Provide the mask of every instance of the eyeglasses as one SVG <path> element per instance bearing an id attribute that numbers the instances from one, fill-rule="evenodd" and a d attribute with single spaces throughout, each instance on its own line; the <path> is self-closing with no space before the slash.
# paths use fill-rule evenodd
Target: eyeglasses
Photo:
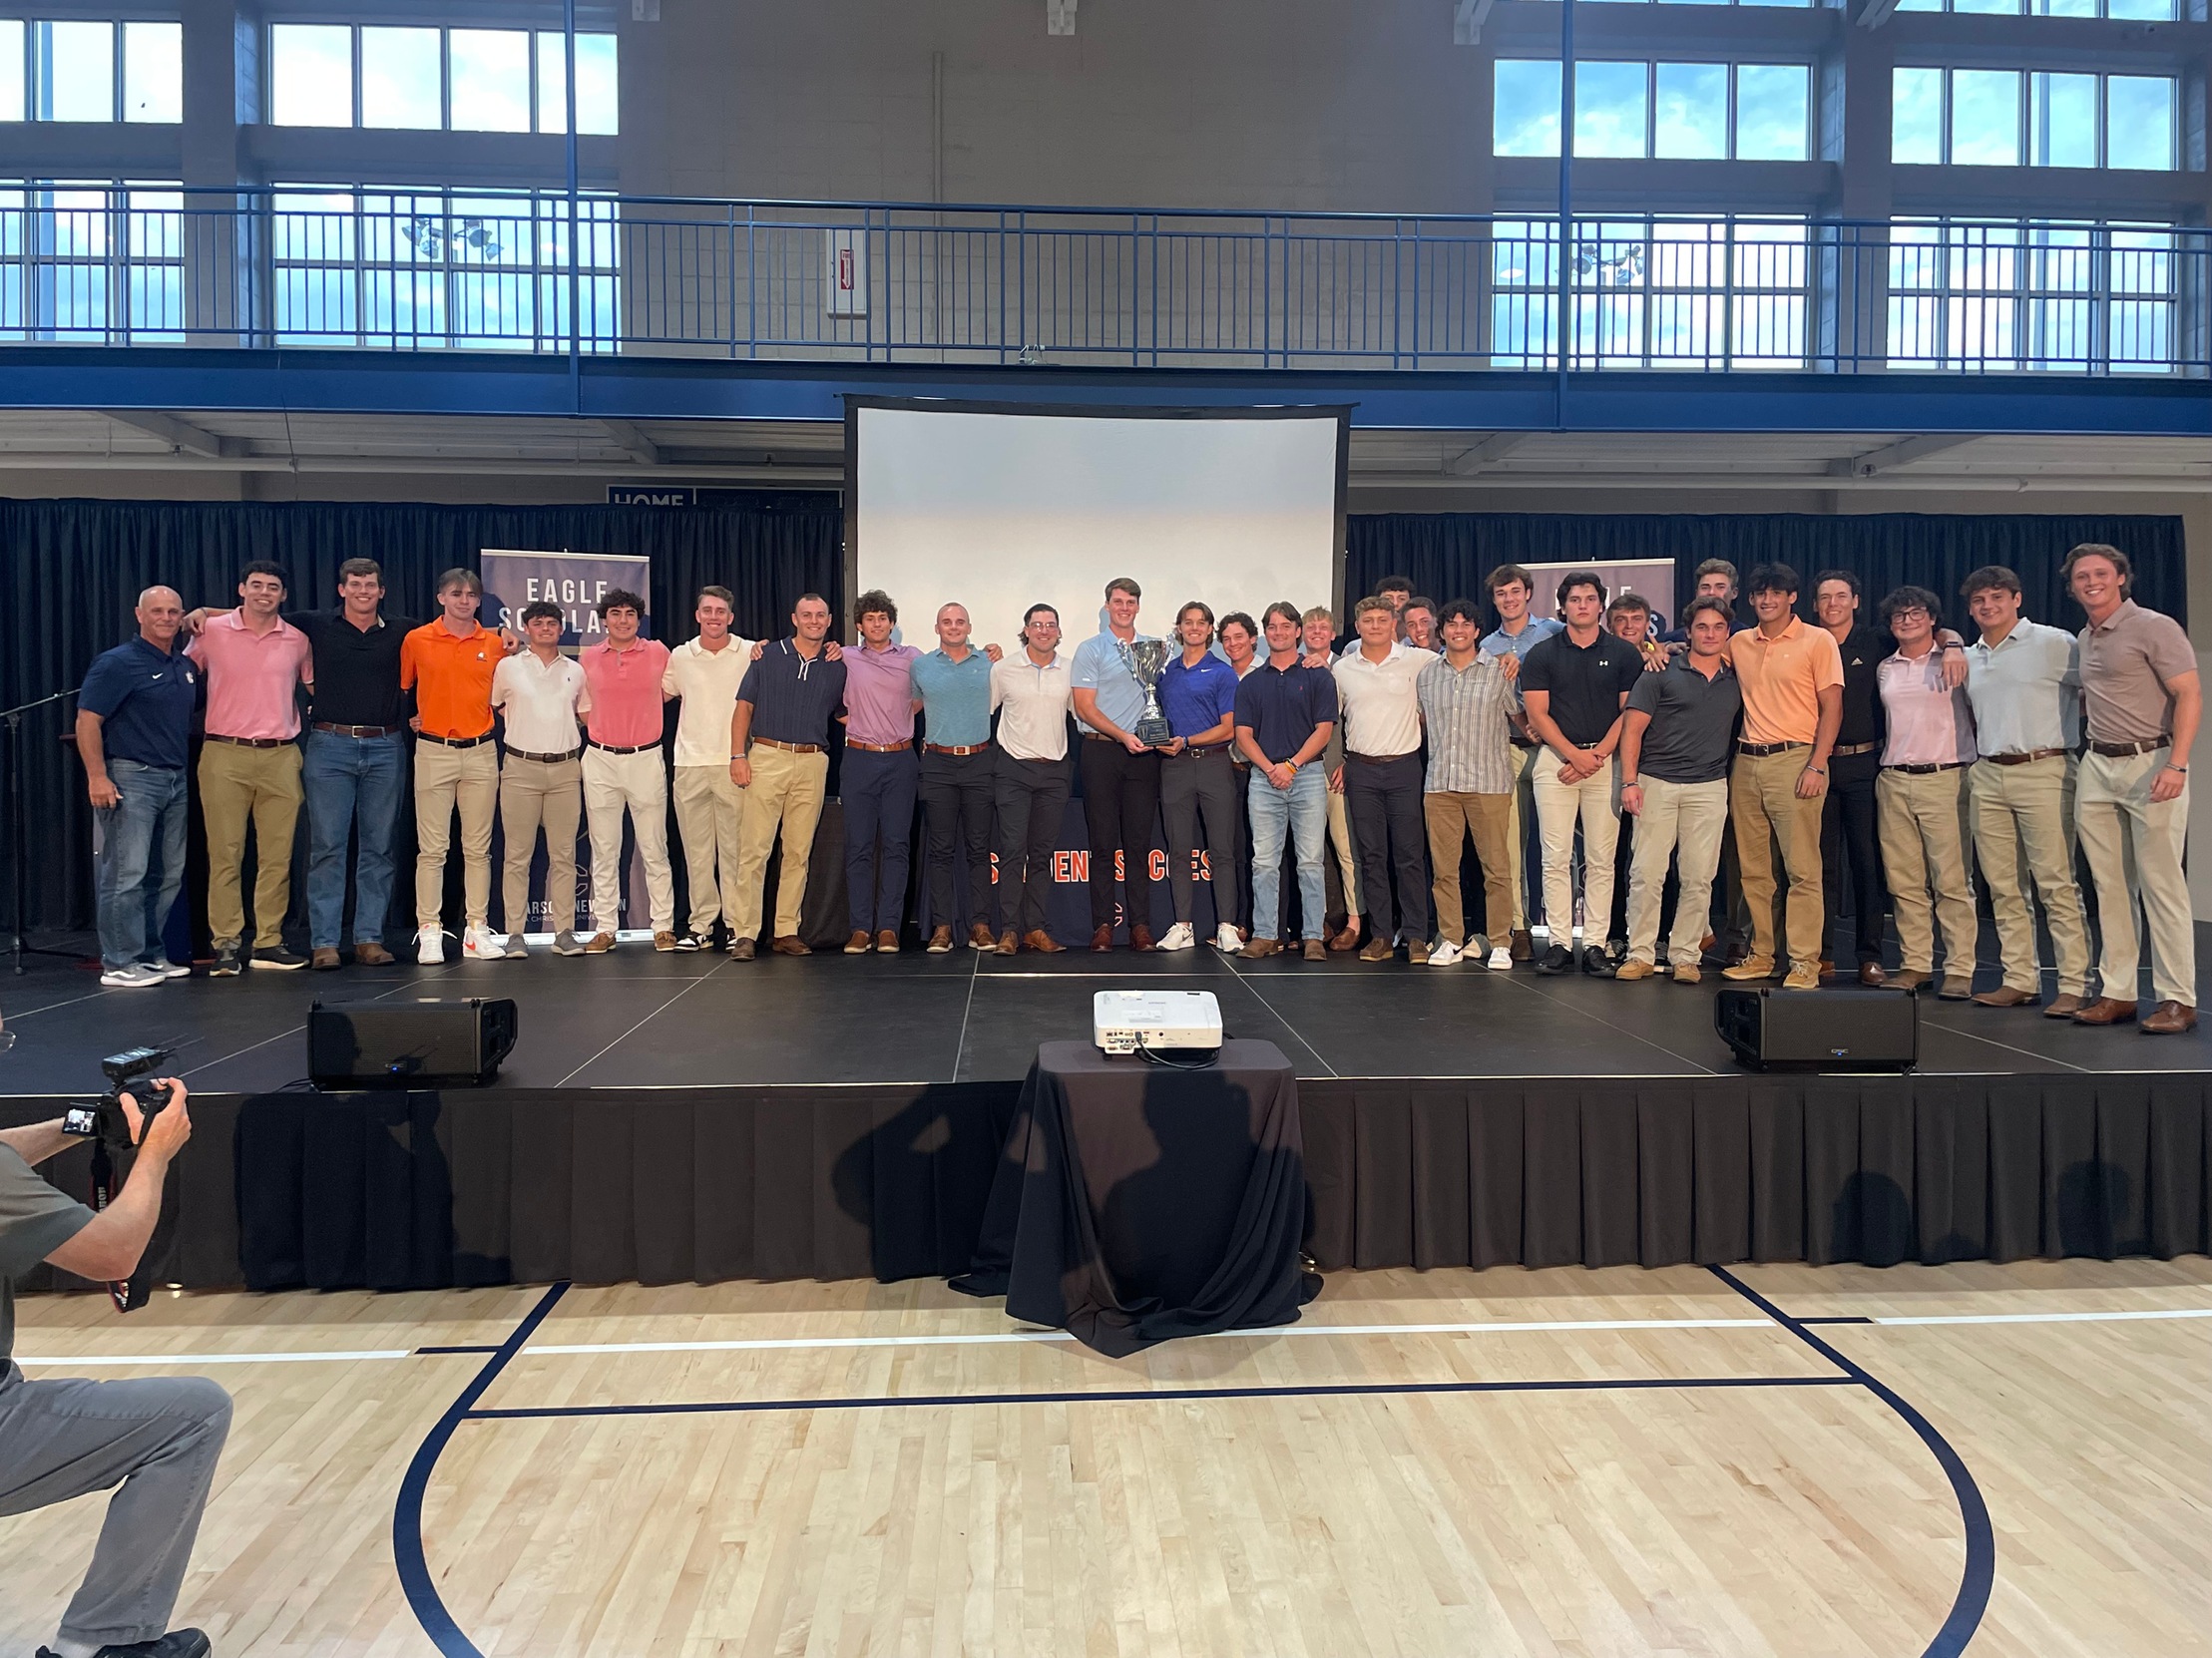
<path id="1" fill-rule="evenodd" d="M 1910 620 L 1929 620 L 1932 614 L 1925 608 L 1917 607 L 1899 609 L 1891 613 L 1891 621 Z"/>

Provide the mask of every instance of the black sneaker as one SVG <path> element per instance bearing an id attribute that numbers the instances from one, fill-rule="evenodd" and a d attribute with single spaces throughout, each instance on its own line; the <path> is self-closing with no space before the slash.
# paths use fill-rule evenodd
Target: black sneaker
<path id="1" fill-rule="evenodd" d="M 210 1639 L 200 1629 L 186 1628 L 171 1631 L 155 1640 L 124 1644 L 106 1644 L 97 1649 L 96 1658 L 207 1658 L 212 1650 Z M 41 1645 L 36 1658 L 56 1658 L 50 1650 Z"/>
<path id="2" fill-rule="evenodd" d="M 687 930 L 677 936 L 673 947 L 675 951 L 690 953 L 700 951 L 706 947 L 706 942 L 694 931 Z"/>
<path id="3" fill-rule="evenodd" d="M 216 947 L 214 964 L 210 971 L 211 977 L 236 977 L 240 970 L 240 950 L 236 944 Z"/>
<path id="4" fill-rule="evenodd" d="M 1536 970 L 1540 975 L 1554 976 L 1571 971 L 1574 964 L 1571 952 L 1564 945 L 1552 944 L 1537 963 Z"/>
<path id="5" fill-rule="evenodd" d="M 307 967 L 307 960 L 283 947 L 259 947 L 250 955 L 249 964 L 252 968 L 280 971 L 294 971 Z"/>
<path id="6" fill-rule="evenodd" d="M 1600 947 L 1590 946 L 1583 950 L 1580 965 L 1583 974 L 1595 978 L 1610 979 L 1615 977 L 1615 967 Z"/>

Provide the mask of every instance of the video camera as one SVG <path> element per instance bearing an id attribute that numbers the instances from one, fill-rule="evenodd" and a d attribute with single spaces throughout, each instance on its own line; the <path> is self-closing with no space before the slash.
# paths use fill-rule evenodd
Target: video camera
<path id="1" fill-rule="evenodd" d="M 111 1086 L 94 1104 L 69 1106 L 64 1115 L 64 1132 L 78 1137 L 97 1138 L 103 1146 L 116 1150 L 132 1150 L 154 1118 L 174 1097 L 174 1083 L 157 1093 L 143 1090 L 135 1094 L 143 1123 L 136 1139 L 122 1105 L 122 1093 L 136 1080 L 150 1075 L 172 1057 L 172 1048 L 141 1045 L 103 1058 L 100 1064 Z"/>

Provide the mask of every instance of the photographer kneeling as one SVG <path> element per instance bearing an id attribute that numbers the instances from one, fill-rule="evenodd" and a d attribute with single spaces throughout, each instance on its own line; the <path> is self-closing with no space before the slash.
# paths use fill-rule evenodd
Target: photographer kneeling
<path id="1" fill-rule="evenodd" d="M 129 1092 L 119 1097 L 138 1155 L 120 1194 L 96 1214 L 33 1173 L 32 1166 L 78 1142 L 57 1121 L 0 1131 L 0 1514 L 22 1513 L 121 1483 L 110 1503 L 90 1570 L 64 1615 L 58 1636 L 39 1658 L 203 1658 L 211 1644 L 199 1630 L 167 1631 L 232 1413 L 228 1394 L 209 1380 L 29 1381 L 13 1363 L 13 1281 L 42 1261 L 94 1281 L 122 1281 L 136 1272 L 159 1215 L 168 1166 L 192 1133 L 183 1083 L 154 1078 L 151 1086 L 170 1090 L 169 1103 L 147 1120 Z"/>

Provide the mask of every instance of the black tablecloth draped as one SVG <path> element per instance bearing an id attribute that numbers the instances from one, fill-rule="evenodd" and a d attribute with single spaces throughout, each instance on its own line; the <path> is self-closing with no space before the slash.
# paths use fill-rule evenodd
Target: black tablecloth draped
<path id="1" fill-rule="evenodd" d="M 1009 1317 L 1066 1329 L 1095 1350 L 1117 1358 L 1175 1337 L 1293 1322 L 1320 1282 L 1300 1272 L 1299 1247 L 1307 1204 L 1297 1085 L 1289 1060 L 1269 1041 L 1230 1040 L 1211 1066 L 1185 1071 L 1105 1054 L 1087 1042 L 1043 1043 L 1015 1107 L 971 1270 L 953 1286 L 976 1296 L 1006 1294 Z"/>

